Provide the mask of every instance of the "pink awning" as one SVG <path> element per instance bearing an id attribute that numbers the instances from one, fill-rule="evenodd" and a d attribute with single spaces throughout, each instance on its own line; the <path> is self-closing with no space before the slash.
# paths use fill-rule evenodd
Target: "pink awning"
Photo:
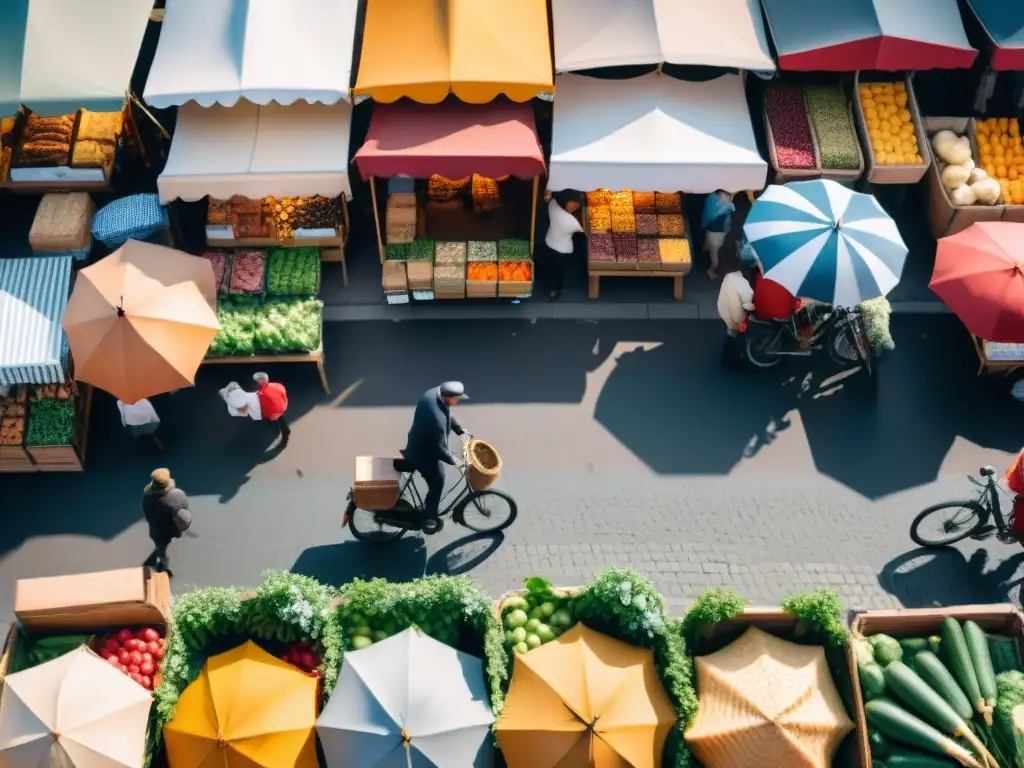
<path id="1" fill-rule="evenodd" d="M 532 107 L 528 102 L 522 104 L 499 100 L 483 106 L 451 101 L 433 105 L 400 102 L 389 104 L 375 103 L 366 141 L 355 155 L 355 162 L 363 178 L 405 176 L 423 179 L 436 174 L 452 179 L 461 179 L 473 174 L 494 178 L 510 175 L 525 179 L 543 175 L 545 168 Z"/>

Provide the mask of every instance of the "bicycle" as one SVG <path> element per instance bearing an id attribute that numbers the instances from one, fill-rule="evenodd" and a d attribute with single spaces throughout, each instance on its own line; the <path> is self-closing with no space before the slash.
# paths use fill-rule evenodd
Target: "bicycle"
<path id="1" fill-rule="evenodd" d="M 461 479 L 442 496 L 441 504 L 458 489 L 459 493 L 447 506 L 440 510 L 437 518 L 426 517 L 423 497 L 414 481 L 415 470 L 411 463 L 403 459 L 396 460 L 395 465 L 401 476 L 399 497 L 394 507 L 385 511 L 360 510 L 356 507 L 354 487 L 349 489 L 346 508 L 343 518 L 343 527 L 347 526 L 357 540 L 373 543 L 385 543 L 399 540 L 408 530 L 420 530 L 429 535 L 439 532 L 444 526 L 443 518 L 451 514 L 452 521 L 478 533 L 493 533 L 504 530 L 513 524 L 518 514 L 517 504 L 507 493 L 494 489 L 477 490 L 471 486 L 468 474 L 470 436 L 464 434 L 462 442 L 462 463 L 460 467 Z M 486 520 L 500 520 L 496 523 L 480 524 L 470 514 L 478 515 Z M 503 518 L 495 510 L 503 504 L 507 509 Z M 359 512 L 366 516 L 365 520 L 356 523 Z"/>
<path id="2" fill-rule="evenodd" d="M 856 310 L 811 303 L 804 308 L 810 327 L 810 333 L 804 336 L 798 331 L 796 318 L 783 321 L 773 320 L 760 320 L 752 316 L 748 317 L 743 332 L 745 357 L 756 368 L 769 368 L 775 366 L 786 356 L 810 356 L 812 352 L 825 347 L 834 363 L 841 366 L 864 365 L 870 375 L 872 371 L 872 354 L 860 313 Z"/>
<path id="3" fill-rule="evenodd" d="M 912 523 L 910 533 L 912 540 L 920 546 L 930 548 L 950 545 L 984 532 L 990 520 L 994 519 L 996 536 L 1004 543 L 1012 543 L 1017 540 L 1008 532 L 1009 520 L 1003 515 L 999 496 L 1000 490 L 994 466 L 985 466 L 980 469 L 984 482 L 968 475 L 967 479 L 980 489 L 976 499 L 949 501 L 930 506 L 918 514 Z M 942 519 L 939 524 L 940 536 L 933 538 L 922 535 L 921 526 L 927 519 L 948 510 L 955 512 L 951 519 Z"/>

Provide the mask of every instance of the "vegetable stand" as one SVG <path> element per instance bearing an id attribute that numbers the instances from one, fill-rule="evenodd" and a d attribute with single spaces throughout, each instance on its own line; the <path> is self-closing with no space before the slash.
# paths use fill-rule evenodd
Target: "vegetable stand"
<path id="1" fill-rule="evenodd" d="M 263 355 L 207 357 L 204 361 L 205 364 L 217 364 L 240 363 L 256 365 L 261 364 L 296 363 L 311 363 L 316 364 L 324 392 L 330 395 L 330 388 L 324 364 L 324 355 L 322 343 L 312 352 L 304 353 Z"/>
<path id="2" fill-rule="evenodd" d="M 683 195 L 712 193 L 719 189 L 734 192 L 764 188 L 768 166 L 758 154 L 741 77 L 729 74 L 707 82 L 688 82 L 655 74 L 624 80 L 603 80 L 566 73 L 556 78 L 559 97 L 554 117 L 549 188 L 554 191 L 579 190 L 588 192 L 585 225 L 588 241 L 588 296 L 597 299 L 602 277 L 658 277 L 672 279 L 674 299 L 682 300 L 684 279 L 692 264 L 691 242 L 683 211 Z"/>

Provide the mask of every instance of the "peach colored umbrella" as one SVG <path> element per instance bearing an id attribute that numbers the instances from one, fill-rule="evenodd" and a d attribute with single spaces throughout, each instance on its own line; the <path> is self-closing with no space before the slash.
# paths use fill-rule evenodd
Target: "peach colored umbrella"
<path id="1" fill-rule="evenodd" d="M 76 379 L 95 385 L 127 403 L 193 384 L 195 374 L 220 326 L 216 316 L 216 291 L 212 267 L 206 259 L 154 244 L 131 240 L 94 265 L 80 271 L 62 321 L 70 345 Z"/>

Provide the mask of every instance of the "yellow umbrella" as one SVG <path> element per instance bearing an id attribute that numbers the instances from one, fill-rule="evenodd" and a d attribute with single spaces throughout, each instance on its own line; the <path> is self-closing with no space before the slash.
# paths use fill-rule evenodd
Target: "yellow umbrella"
<path id="1" fill-rule="evenodd" d="M 315 729 L 317 702 L 317 680 L 249 642 L 208 659 L 198 678 L 183 691 L 178 701 L 174 717 L 163 729 L 169 768 L 317 768 Z"/>
<path id="2" fill-rule="evenodd" d="M 498 743 L 509 768 L 654 768 L 661 765 L 666 737 L 678 718 L 657 674 L 652 651 L 636 647 L 597 632 L 580 623 L 554 641 L 515 658 L 513 674 L 504 710 L 497 726 Z"/>

